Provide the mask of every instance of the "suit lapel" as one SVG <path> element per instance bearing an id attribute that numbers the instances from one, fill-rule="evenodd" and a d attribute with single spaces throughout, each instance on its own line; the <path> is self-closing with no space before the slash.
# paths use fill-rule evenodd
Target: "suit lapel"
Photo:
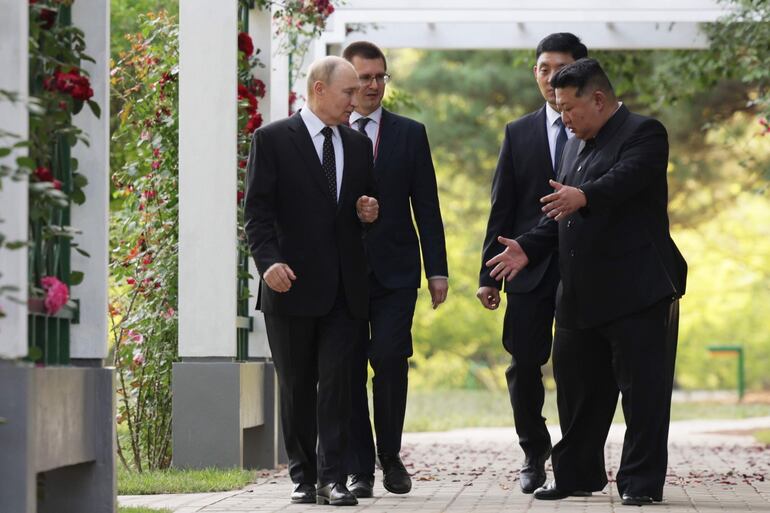
<path id="1" fill-rule="evenodd" d="M 328 185 L 326 179 L 323 175 L 321 164 L 310 134 L 298 111 L 290 119 L 289 128 L 291 133 L 290 138 L 305 162 L 307 166 L 308 173 L 313 181 L 320 187 L 323 192 L 325 197 L 329 197 Z"/>
<path id="2" fill-rule="evenodd" d="M 380 169 L 385 169 L 388 161 L 393 152 L 399 131 L 399 126 L 396 117 L 383 108 L 380 127 L 379 143 L 374 169 L 376 176 Z"/>

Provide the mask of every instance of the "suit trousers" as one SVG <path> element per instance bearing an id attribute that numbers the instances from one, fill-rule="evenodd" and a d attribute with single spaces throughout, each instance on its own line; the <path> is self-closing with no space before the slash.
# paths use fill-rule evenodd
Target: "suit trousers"
<path id="1" fill-rule="evenodd" d="M 376 453 L 394 455 L 400 453 L 408 386 L 408 359 L 412 354 L 411 326 L 415 308 L 417 289 L 387 289 L 375 278 L 374 274 L 370 274 L 370 326 L 364 326 L 360 333 L 360 343 L 354 351 L 351 372 L 352 401 L 351 438 L 347 464 L 349 474 L 373 474 L 375 463 L 375 447 L 370 420 L 367 394 L 368 362 L 374 371 L 372 386 L 374 425 L 376 436 Z"/>
<path id="2" fill-rule="evenodd" d="M 618 394 L 622 392 L 622 406 L 626 424 L 626 431 L 617 480 L 618 493 L 638 496 L 645 495 L 657 500 L 662 499 L 667 467 L 667 443 L 678 329 L 678 300 L 665 299 L 644 310 L 591 329 L 563 329 L 557 324 L 553 358 L 562 440 L 554 447 L 552 458 L 555 479 L 559 489 L 595 491 L 601 490 L 607 482 L 604 458 L 604 445 L 617 406 Z"/>
<path id="3" fill-rule="evenodd" d="M 322 484 L 345 481 L 344 459 L 347 449 L 350 412 L 350 371 L 351 354 L 364 321 L 351 317 L 341 282 L 332 311 L 321 317 L 306 317 L 272 314 L 265 314 L 267 335 L 279 382 L 282 429 L 289 462 L 289 473 L 293 483 Z"/>
<path id="4" fill-rule="evenodd" d="M 511 354 L 511 363 L 506 372 L 506 377 L 516 430 L 521 448 L 528 457 L 536 458 L 542 455 L 550 448 L 551 442 L 542 412 L 544 400 L 544 391 L 541 368 L 548 361 L 551 351 L 555 303 L 555 294 L 559 279 L 557 259 L 553 257 L 545 274 L 539 284 L 531 292 L 518 294 L 508 293 L 502 339 L 504 347 Z"/>

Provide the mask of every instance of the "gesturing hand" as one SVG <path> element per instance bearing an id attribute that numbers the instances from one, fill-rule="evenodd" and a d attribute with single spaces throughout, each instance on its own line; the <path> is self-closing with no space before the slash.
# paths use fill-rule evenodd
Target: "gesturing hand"
<path id="1" fill-rule="evenodd" d="M 286 292 L 291 288 L 292 284 L 296 277 L 292 269 L 286 263 L 275 263 L 269 267 L 262 277 L 262 278 L 273 291 L 281 293 Z"/>
<path id="2" fill-rule="evenodd" d="M 587 201 L 584 193 L 577 188 L 565 185 L 553 180 L 549 180 L 549 184 L 555 189 L 554 193 L 545 196 L 540 199 L 540 202 L 545 204 L 541 209 L 548 217 L 559 221 L 569 215 L 586 205 Z"/>
<path id="3" fill-rule="evenodd" d="M 364 195 L 359 197 L 356 204 L 357 215 L 362 222 L 371 223 L 377 219 L 379 206 L 376 198 L 370 197 Z"/>
<path id="4" fill-rule="evenodd" d="M 477 291 L 476 295 L 479 300 L 484 307 L 490 310 L 493 310 L 497 309 L 500 303 L 500 291 L 496 287 L 486 286 L 481 286 Z"/>
<path id="5" fill-rule="evenodd" d="M 494 267 L 489 275 L 494 279 L 505 279 L 509 281 L 522 269 L 529 263 L 528 257 L 524 252 L 519 243 L 514 240 L 498 236 L 497 241 L 506 246 L 505 250 L 486 262 L 487 267 Z"/>

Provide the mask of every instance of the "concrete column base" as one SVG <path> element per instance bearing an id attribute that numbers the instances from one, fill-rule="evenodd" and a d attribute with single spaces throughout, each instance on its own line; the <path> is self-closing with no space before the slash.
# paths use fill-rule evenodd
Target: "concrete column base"
<path id="1" fill-rule="evenodd" d="M 279 461 L 279 436 L 276 406 L 277 383 L 272 363 L 256 362 L 233 362 L 183 361 L 173 364 L 172 387 L 173 396 L 172 410 L 173 466 L 177 468 L 275 468 Z"/>
<path id="2" fill-rule="evenodd" d="M 114 512 L 116 508 L 114 373 L 112 369 L 59 367 L 37 368 L 28 364 L 5 362 L 0 372 L 0 441 L 0 501 L 3 511 L 18 513 L 81 513 L 87 511 Z"/>

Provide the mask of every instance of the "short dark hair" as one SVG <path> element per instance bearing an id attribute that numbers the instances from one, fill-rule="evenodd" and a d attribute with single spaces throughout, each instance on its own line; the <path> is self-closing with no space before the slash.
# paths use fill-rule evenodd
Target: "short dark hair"
<path id="1" fill-rule="evenodd" d="M 601 90 L 609 94 L 614 97 L 615 93 L 608 77 L 597 60 L 590 58 L 583 58 L 565 66 L 555 73 L 550 82 L 551 87 L 556 88 L 576 87 L 576 96 L 581 96 L 586 89 L 591 91 Z"/>
<path id="2" fill-rule="evenodd" d="M 541 40 L 538 44 L 536 50 L 536 60 L 543 52 L 553 52 L 568 53 L 576 60 L 587 57 L 588 53 L 587 47 L 582 43 L 578 37 L 571 33 L 565 32 L 559 33 L 552 33 Z"/>
<path id="3" fill-rule="evenodd" d="M 387 71 L 387 62 L 384 54 L 381 49 L 371 42 L 365 41 L 357 41 L 348 45 L 343 52 L 342 57 L 351 63 L 353 58 L 357 56 L 366 59 L 382 59 L 382 60 Z"/>

